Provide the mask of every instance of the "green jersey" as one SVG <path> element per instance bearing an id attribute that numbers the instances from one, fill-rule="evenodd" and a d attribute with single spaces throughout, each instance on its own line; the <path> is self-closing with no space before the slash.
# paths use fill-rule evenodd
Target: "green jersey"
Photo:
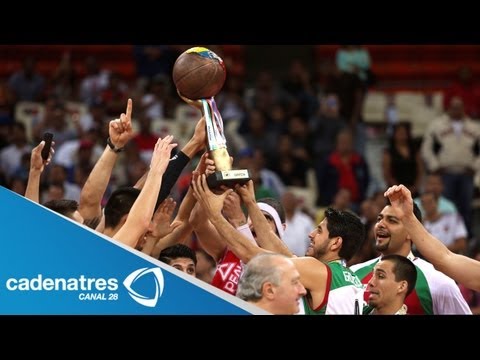
<path id="1" fill-rule="evenodd" d="M 362 309 L 364 288 L 360 280 L 349 268 L 345 266 L 343 262 L 337 261 L 333 261 L 326 264 L 328 273 L 327 278 L 327 288 L 322 302 L 317 309 L 311 309 L 306 297 L 303 298 L 303 303 L 306 315 L 353 314 L 358 313 L 358 309 Z"/>

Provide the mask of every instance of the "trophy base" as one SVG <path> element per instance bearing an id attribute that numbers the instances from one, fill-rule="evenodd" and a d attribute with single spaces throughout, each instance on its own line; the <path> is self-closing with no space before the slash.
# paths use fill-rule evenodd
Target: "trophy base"
<path id="1" fill-rule="evenodd" d="M 207 177 L 207 183 L 210 189 L 218 189 L 222 185 L 230 188 L 234 188 L 236 184 L 242 185 L 246 183 L 250 178 L 249 172 L 246 168 L 241 170 L 237 170 L 217 171 Z"/>

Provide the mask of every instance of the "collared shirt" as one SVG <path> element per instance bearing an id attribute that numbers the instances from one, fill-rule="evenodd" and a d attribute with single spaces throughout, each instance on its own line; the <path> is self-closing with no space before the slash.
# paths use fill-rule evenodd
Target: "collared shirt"
<path id="1" fill-rule="evenodd" d="M 407 315 L 407 311 L 408 309 L 407 305 L 403 304 L 399 310 L 393 314 L 391 315 Z M 374 309 L 367 315 L 379 315 L 376 313 L 376 309 Z M 386 313 L 385 315 L 387 315 Z"/>

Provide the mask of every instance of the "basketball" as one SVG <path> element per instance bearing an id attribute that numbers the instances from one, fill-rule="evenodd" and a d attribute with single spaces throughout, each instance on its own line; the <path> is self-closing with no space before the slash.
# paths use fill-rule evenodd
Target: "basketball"
<path id="1" fill-rule="evenodd" d="M 226 69 L 223 61 L 219 56 L 209 49 L 201 47 L 195 47 L 187 50 L 178 57 L 173 68 L 173 81 L 179 93 L 183 96 L 191 100 L 206 99 L 215 96 L 222 88 L 226 78 Z"/>

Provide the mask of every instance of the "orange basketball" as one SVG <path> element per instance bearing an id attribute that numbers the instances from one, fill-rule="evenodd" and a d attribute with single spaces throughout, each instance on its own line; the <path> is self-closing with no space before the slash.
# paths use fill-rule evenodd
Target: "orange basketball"
<path id="1" fill-rule="evenodd" d="M 173 81 L 179 93 L 183 96 L 191 100 L 206 99 L 215 96 L 222 88 L 226 78 L 226 70 L 223 60 L 216 54 L 207 48 L 199 47 L 195 47 L 186 51 L 179 56 L 176 61 L 173 68 Z"/>

